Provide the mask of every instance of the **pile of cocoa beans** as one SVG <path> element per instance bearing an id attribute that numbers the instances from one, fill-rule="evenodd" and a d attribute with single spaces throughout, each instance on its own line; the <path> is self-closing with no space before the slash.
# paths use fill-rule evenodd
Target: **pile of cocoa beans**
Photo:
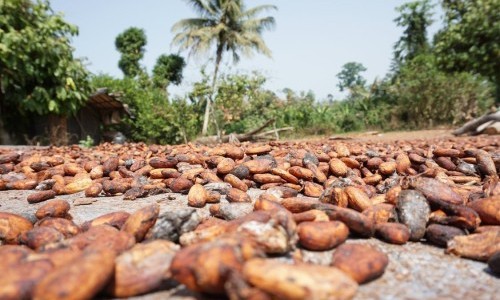
<path id="1" fill-rule="evenodd" d="M 176 146 L 133 144 L 117 145 L 105 144 L 89 149 L 73 146 L 21 152 L 9 151 L 0 152 L 0 189 L 36 190 L 26 198 L 29 203 L 47 202 L 36 211 L 34 224 L 24 217 L 0 211 L 0 254 L 6 267 L 0 276 L 0 299 L 85 299 L 97 296 L 128 297 L 153 291 L 180 283 L 193 291 L 239 299 L 352 299 L 358 286 L 381 276 L 389 262 L 388 257 L 378 248 L 360 243 L 345 243 L 348 237 L 377 238 L 388 243 L 400 245 L 409 242 L 424 242 L 445 248 L 446 253 L 486 262 L 491 272 L 500 274 L 500 150 L 498 137 L 476 137 L 390 142 L 323 141 L 319 142 L 271 142 L 263 144 L 224 144 L 213 147 L 191 144 Z M 170 192 L 187 194 L 186 208 L 160 214 L 159 204 L 154 203 L 131 214 L 121 211 L 113 212 L 81 224 L 72 222 L 69 202 L 54 197 L 81 192 L 87 197 L 123 196 L 124 201 Z M 315 265 L 303 260 L 301 249 L 312 251 L 333 250 L 331 266 Z M 203 219 L 196 211 L 208 205 L 211 217 Z M 265 190 L 257 197 L 250 197 L 249 189 Z M 237 207 L 243 204 L 253 207 L 253 211 L 242 211 Z"/>

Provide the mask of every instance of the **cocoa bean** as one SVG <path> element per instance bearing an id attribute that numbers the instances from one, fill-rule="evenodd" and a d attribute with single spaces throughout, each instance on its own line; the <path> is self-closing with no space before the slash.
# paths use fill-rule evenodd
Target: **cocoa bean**
<path id="1" fill-rule="evenodd" d="M 404 190 L 399 193 L 397 200 L 396 208 L 400 222 L 408 227 L 410 231 L 410 241 L 419 241 L 425 234 L 427 221 L 429 220 L 430 208 L 424 196 L 420 192 L 411 190 Z"/>
<path id="2" fill-rule="evenodd" d="M 232 174 L 227 174 L 224 178 L 224 182 L 230 183 L 232 187 L 240 190 L 244 192 L 245 192 L 248 190 L 248 186 L 240 179 L 236 176 Z"/>
<path id="3" fill-rule="evenodd" d="M 63 218 L 57 218 L 47 217 L 49 218 L 44 218 L 35 223 L 35 226 L 42 227 L 50 227 L 56 229 L 56 230 L 64 235 L 64 237 L 68 238 L 76 235 L 80 233 L 80 229 L 73 221 Z"/>
<path id="4" fill-rule="evenodd" d="M 328 221 L 326 222 L 303 222 L 298 225 L 297 230 L 299 238 L 299 243 L 306 249 L 316 251 L 323 251 L 331 249 L 337 246 L 345 241 L 350 231 L 344 223 L 337 221 Z"/>
<path id="5" fill-rule="evenodd" d="M 40 191 L 29 195 L 27 198 L 28 203 L 36 203 L 44 201 L 50 199 L 54 198 L 56 195 L 56 193 L 52 190 L 43 190 L 45 191 Z"/>
<path id="6" fill-rule="evenodd" d="M 231 188 L 227 194 L 226 199 L 230 202 L 251 202 L 251 200 L 248 194 L 245 192 L 235 188 Z"/>
<path id="7" fill-rule="evenodd" d="M 447 243 L 446 253 L 448 253 L 467 258 L 482 261 L 486 261 L 496 252 L 500 251 L 500 232 L 492 231 L 482 233 L 460 236 L 456 236 Z"/>
<path id="8" fill-rule="evenodd" d="M 436 201 L 442 201 L 447 202 L 451 204 L 463 204 L 463 199 L 446 184 L 434 179 L 421 177 L 413 181 L 411 184 L 414 188 L 422 193 L 431 205 Z"/>
<path id="9" fill-rule="evenodd" d="M 169 185 L 169 187 L 173 192 L 178 193 L 187 193 L 194 184 L 191 180 L 181 177 L 177 178 L 175 178 Z"/>
<path id="10" fill-rule="evenodd" d="M 480 149 L 476 151 L 475 157 L 477 161 L 477 165 L 481 173 L 486 176 L 498 176 L 495 164 L 491 156 L 488 152 L 485 151 Z"/>
<path id="11" fill-rule="evenodd" d="M 119 161 L 118 157 L 111 157 L 109 158 L 103 162 L 103 172 L 105 176 L 110 174 L 112 171 L 116 171 L 119 165 Z"/>
<path id="12" fill-rule="evenodd" d="M 131 215 L 127 212 L 121 211 L 117 211 L 100 216 L 90 221 L 84 222 L 81 227 L 83 231 L 87 231 L 89 228 L 101 225 L 108 225 L 114 227 L 118 229 L 121 229 L 123 225 L 130 216 Z"/>
<path id="13" fill-rule="evenodd" d="M 351 279 L 338 269 L 324 266 L 303 264 L 292 265 L 277 261 L 261 259 L 252 259 L 245 263 L 243 270 L 243 275 L 247 281 L 256 287 L 272 295 L 278 299 L 352 299 L 356 293 L 357 287 L 356 282 Z"/>
<path id="14" fill-rule="evenodd" d="M 130 297 L 152 291 L 161 286 L 161 284 L 170 278 L 169 269 L 172 260 L 175 254 L 178 250 L 179 246 L 171 242 L 163 240 L 156 240 L 149 242 L 136 245 L 118 256 L 115 261 L 115 268 L 114 275 L 110 290 L 113 296 L 118 297 Z"/>
<path id="15" fill-rule="evenodd" d="M 46 274 L 43 278 L 37 285 L 33 293 L 33 299 L 89 299 L 97 295 L 111 278 L 113 274 L 114 268 L 115 253 L 112 250 L 102 249 L 99 251 L 85 251 L 79 258 L 74 260 L 72 263 L 56 269 Z"/>
<path id="16" fill-rule="evenodd" d="M 207 192 L 203 187 L 203 186 L 199 184 L 194 184 L 190 189 L 188 195 L 188 205 L 194 207 L 201 207 L 205 206 L 208 197 Z"/>
<path id="17" fill-rule="evenodd" d="M 488 266 L 490 270 L 494 273 L 498 275 L 500 275 L 500 251 L 499 251 L 492 255 L 488 261 Z"/>
<path id="18" fill-rule="evenodd" d="M 359 284 L 368 282 L 382 276 L 389 262 L 387 255 L 371 246 L 360 244 L 343 244 L 337 248 L 333 254 L 332 263 L 331 265 L 339 269 L 347 274 Z"/>
<path id="19" fill-rule="evenodd" d="M 70 211 L 70 206 L 68 202 L 64 200 L 51 200 L 42 206 L 36 211 L 35 215 L 38 219 L 42 219 L 47 217 L 58 218 L 64 218 L 68 217 L 69 209 Z"/>
<path id="20" fill-rule="evenodd" d="M 33 298 L 33 290 L 39 281 L 40 281 L 45 277 L 47 273 L 53 269 L 53 264 L 47 260 L 36 260 L 34 261 L 29 261 L 21 263 L 9 268 L 3 269 L 0 275 L 0 284 L 2 288 L 0 290 L 0 299 L 28 299 Z"/>
<path id="21" fill-rule="evenodd" d="M 29 220 L 21 216 L 5 212 L 0 212 L 0 242 L 8 244 L 17 244 L 18 237 L 22 234 L 32 229 L 33 225 Z"/>
<path id="22" fill-rule="evenodd" d="M 500 225 L 500 195 L 496 195 L 498 196 L 493 196 L 488 198 L 480 199 L 470 202 L 467 205 L 475 211 L 476 211 L 480 218 L 482 224 L 493 225 Z"/>
<path id="23" fill-rule="evenodd" d="M 97 182 L 95 182 L 86 189 L 85 190 L 85 196 L 88 197 L 96 197 L 100 194 L 103 189 L 103 185 Z"/>
<path id="24" fill-rule="evenodd" d="M 159 213 L 159 204 L 153 204 L 142 208 L 138 210 L 129 216 L 123 225 L 121 230 L 130 234 L 135 237 L 136 242 L 141 242 L 144 238 L 148 231 L 155 223 L 158 217 Z"/>
<path id="25" fill-rule="evenodd" d="M 154 157 L 149 160 L 149 165 L 154 168 L 156 169 L 163 168 L 175 168 L 176 164 L 177 166 L 178 161 L 175 157 L 169 156 L 168 157 L 162 158 L 158 157 Z"/>
<path id="26" fill-rule="evenodd" d="M 201 223 L 201 218 L 196 209 L 190 208 L 185 208 L 163 213 L 159 215 L 157 220 L 153 227 L 149 231 L 146 237 L 147 240 L 156 239 L 162 239 L 169 240 L 173 242 L 178 242 L 181 235 L 195 229 Z"/>
<path id="27" fill-rule="evenodd" d="M 446 247 L 448 242 L 456 236 L 465 235 L 464 231 L 458 228 L 451 226 L 436 224 L 432 224 L 427 227 L 425 236 L 427 241 L 435 245 L 442 247 Z"/>
<path id="28" fill-rule="evenodd" d="M 19 236 L 19 243 L 27 246 L 32 249 L 37 250 L 48 244 L 58 242 L 64 239 L 64 235 L 52 227 L 36 227 Z"/>
<path id="29" fill-rule="evenodd" d="M 171 263 L 170 270 L 174 279 L 183 284 L 191 290 L 212 294 L 224 294 L 224 285 L 232 271 L 241 272 L 244 262 L 252 258 L 264 256 L 263 254 L 256 246 L 252 240 L 235 237 L 222 237 L 214 241 L 191 245 L 184 248 L 177 252 Z"/>
<path id="30" fill-rule="evenodd" d="M 382 240 L 389 243 L 394 244 L 399 244 L 397 245 L 405 244 L 409 240 L 410 236 L 410 232 L 407 226 L 399 223 L 392 223 L 386 222 L 388 223 L 380 223 L 375 225 L 375 235 Z"/>

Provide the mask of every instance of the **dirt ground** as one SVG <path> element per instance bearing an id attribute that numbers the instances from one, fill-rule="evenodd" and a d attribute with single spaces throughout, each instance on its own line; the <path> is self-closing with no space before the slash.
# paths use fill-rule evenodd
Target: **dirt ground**
<path id="1" fill-rule="evenodd" d="M 410 242 L 402 246 L 387 244 L 373 238 L 371 239 L 349 239 L 346 243 L 368 243 L 376 246 L 389 256 L 389 264 L 383 276 L 375 281 L 360 286 L 354 299 L 500 299 L 500 278 L 489 273 L 485 263 L 460 258 L 445 254 L 443 249 L 422 243 L 414 243 Z M 75 200 L 84 198 L 83 192 L 71 195 L 57 197 L 68 200 L 72 207 L 70 211 L 74 219 L 75 223 L 79 224 L 109 212 L 121 210 L 132 212 L 150 203 L 159 203 L 162 212 L 175 210 L 187 207 L 187 199 L 185 195 L 171 193 L 158 195 L 131 201 L 122 201 L 122 196 L 108 197 L 98 197 L 95 201 L 85 205 L 74 205 Z M 26 197 L 34 191 L 1 191 L 0 196 L 0 211 L 10 212 L 22 215 L 33 220 L 35 211 L 45 203 L 28 204 Z M 451 136 L 450 130 L 432 130 L 434 131 L 400 132 L 372 134 L 361 133 L 335 136 L 342 139 L 351 138 L 361 141 L 372 140 L 388 141 L 395 140 L 446 137 Z M 176 286 L 168 289 L 133 298 L 134 299 L 217 299 L 194 293 L 181 286 Z M 301 250 L 304 260 L 319 264 L 329 264 L 333 251 L 317 252 Z M 253 201 L 261 194 L 261 190 L 251 189 L 249 193 Z M 198 213 L 203 216 L 209 216 L 209 204 L 203 208 L 198 209 Z M 242 205 L 242 210 L 252 211 L 252 204 L 248 203 Z"/>

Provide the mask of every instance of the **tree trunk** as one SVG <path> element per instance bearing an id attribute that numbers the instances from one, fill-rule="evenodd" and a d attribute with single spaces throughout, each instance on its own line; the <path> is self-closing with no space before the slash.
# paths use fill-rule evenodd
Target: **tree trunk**
<path id="1" fill-rule="evenodd" d="M 58 146 L 61 145 L 68 145 L 67 122 L 67 116 L 63 115 L 50 114 L 48 117 L 49 129 L 49 134 L 50 144 Z"/>
<path id="2" fill-rule="evenodd" d="M 202 131 L 202 136 L 206 136 L 208 128 L 209 118 L 210 120 L 210 114 L 211 104 L 212 104 L 215 92 L 215 88 L 216 80 L 220 64 L 222 57 L 223 49 L 222 45 L 219 45 L 217 49 L 216 56 L 214 75 L 213 76 L 211 89 L 211 93 L 207 102 L 205 111 L 203 124 Z"/>

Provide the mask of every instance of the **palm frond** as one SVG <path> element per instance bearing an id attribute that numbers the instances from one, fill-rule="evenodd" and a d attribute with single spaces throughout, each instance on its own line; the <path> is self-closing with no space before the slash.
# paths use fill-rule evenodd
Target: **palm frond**
<path id="1" fill-rule="evenodd" d="M 213 50 L 215 43 L 225 52 L 231 52 L 234 63 L 239 61 L 240 55 L 251 56 L 254 52 L 261 53 L 267 56 L 271 57 L 271 52 L 263 40 L 261 35 L 264 31 L 275 27 L 275 21 L 274 17 L 270 16 L 259 18 L 257 16 L 266 11 L 278 9 L 273 5 L 261 5 L 246 10 L 243 0 L 187 0 L 194 8 L 200 18 L 184 19 L 174 24 L 172 30 L 175 34 L 172 44 L 178 46 L 180 51 L 189 50 L 189 56 L 205 54 L 208 50 Z"/>
<path id="2" fill-rule="evenodd" d="M 277 11 L 278 10 L 277 6 L 273 5 L 261 5 L 249 9 L 247 10 L 243 13 L 243 17 L 248 18 L 253 18 L 262 13 L 265 12 L 273 10 Z"/>
<path id="3" fill-rule="evenodd" d="M 189 18 L 187 19 L 183 19 L 175 23 L 172 27 L 171 31 L 175 33 L 176 32 L 184 31 L 195 30 L 205 27 L 208 27 L 216 25 L 214 20 L 213 19 L 205 18 Z"/>
<path id="4" fill-rule="evenodd" d="M 252 31 L 260 33 L 264 31 L 265 30 L 270 30 L 275 28 L 276 24 L 274 17 L 269 16 L 269 17 L 260 18 L 256 19 L 249 19 L 243 22 L 242 26 L 244 29 L 244 31 Z"/>
<path id="5" fill-rule="evenodd" d="M 215 8 L 211 2 L 215 2 L 214 1 L 200 0 L 185 0 L 195 11 L 199 16 L 205 17 L 213 15 L 216 11 L 213 9 Z"/>

